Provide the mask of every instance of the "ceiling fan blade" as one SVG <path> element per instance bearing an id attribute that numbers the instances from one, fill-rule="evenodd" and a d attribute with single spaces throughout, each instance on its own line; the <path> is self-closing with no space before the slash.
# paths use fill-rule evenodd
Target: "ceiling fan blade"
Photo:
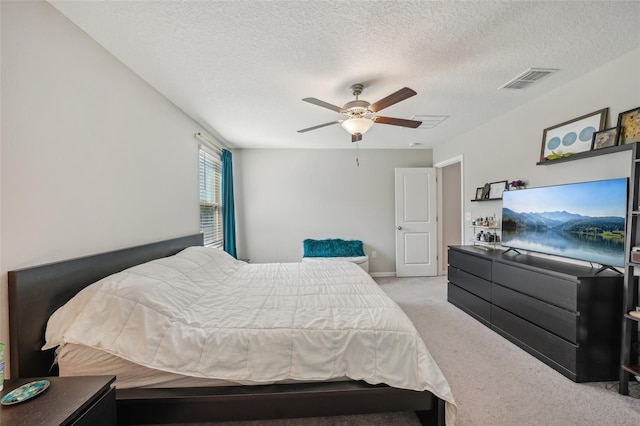
<path id="1" fill-rule="evenodd" d="M 394 104 L 404 100 L 417 94 L 414 90 L 405 87 L 388 96 L 370 105 L 368 109 L 372 112 L 377 112 Z"/>
<path id="2" fill-rule="evenodd" d="M 384 124 L 400 126 L 404 127 L 415 128 L 419 127 L 422 123 L 422 121 L 404 119 L 388 117 L 381 116 L 377 116 L 373 118 L 373 122 Z"/>
<path id="3" fill-rule="evenodd" d="M 340 123 L 340 122 L 341 121 L 338 120 L 334 121 L 318 125 L 304 129 L 300 130 L 298 130 L 298 133 L 302 133 L 320 128 Z"/>
<path id="4" fill-rule="evenodd" d="M 361 141 L 362 139 L 362 134 L 360 133 L 354 133 L 356 134 L 352 134 L 352 143 L 355 142 Z"/>
<path id="5" fill-rule="evenodd" d="M 328 103 L 317 99 L 315 98 L 304 98 L 303 101 L 322 107 L 341 113 L 343 113 L 346 111 L 341 107 L 339 107 Z"/>

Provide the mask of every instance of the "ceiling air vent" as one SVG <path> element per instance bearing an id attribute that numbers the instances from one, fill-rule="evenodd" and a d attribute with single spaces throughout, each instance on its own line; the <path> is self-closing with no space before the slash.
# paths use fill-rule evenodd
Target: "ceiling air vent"
<path id="1" fill-rule="evenodd" d="M 531 85 L 552 73 L 559 71 L 558 69 L 538 68 L 531 68 L 519 75 L 502 86 L 497 89 L 523 89 Z"/>
<path id="2" fill-rule="evenodd" d="M 415 115 L 410 118 L 413 120 L 421 121 L 423 123 L 416 128 L 420 129 L 429 129 L 433 128 L 448 118 L 450 116 L 438 115 Z"/>

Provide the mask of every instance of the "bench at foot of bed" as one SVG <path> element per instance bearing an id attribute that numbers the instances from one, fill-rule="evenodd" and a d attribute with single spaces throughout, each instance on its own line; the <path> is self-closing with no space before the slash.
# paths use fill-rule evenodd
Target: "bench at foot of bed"
<path id="1" fill-rule="evenodd" d="M 308 239 L 303 240 L 303 262 L 320 261 L 329 261 L 333 260 L 348 261 L 356 264 L 369 273 L 369 259 L 364 251 L 362 241 L 358 240 L 326 239 L 322 240 Z"/>

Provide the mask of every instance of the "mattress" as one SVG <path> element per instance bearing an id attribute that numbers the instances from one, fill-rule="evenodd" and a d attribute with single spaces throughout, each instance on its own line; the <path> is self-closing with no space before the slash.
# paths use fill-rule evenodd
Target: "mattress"
<path id="1" fill-rule="evenodd" d="M 80 357 L 72 358 L 64 346 L 77 345 L 110 355 L 149 370 L 161 372 L 163 382 L 185 378 L 220 380 L 227 383 L 271 383 L 285 381 L 325 381 L 344 378 L 375 384 L 383 383 L 398 388 L 431 392 L 447 402 L 448 419 L 455 413 L 455 403 L 448 384 L 408 317 L 358 265 L 348 262 L 317 262 L 249 264 L 237 260 L 217 248 L 190 247 L 175 255 L 142 264 L 105 278 L 85 288 L 52 315 L 47 324 L 45 349 L 57 347 L 61 371 L 82 371 L 80 366 L 69 367 L 66 360 L 78 365 Z M 127 379 L 121 376 L 117 379 L 126 384 Z"/>
<path id="2" fill-rule="evenodd" d="M 56 350 L 56 357 L 59 367 L 59 375 L 63 377 L 72 376 L 116 375 L 114 386 L 119 389 L 138 388 L 170 388 L 193 387 L 242 386 L 267 384 L 263 382 L 239 381 L 233 381 L 211 378 L 203 378 L 184 375 L 150 368 L 132 362 L 104 351 L 81 345 L 71 344 L 66 344 Z M 300 381 L 290 380 L 283 380 L 275 383 L 295 383 Z M 349 380 L 348 378 L 343 377 L 330 380 L 332 382 Z"/>
<path id="3" fill-rule="evenodd" d="M 175 373 L 149 368 L 132 362 L 104 351 L 82 345 L 72 344 L 67 344 L 60 347 L 56 352 L 56 360 L 59 366 L 59 375 L 63 377 L 74 376 L 116 375 L 115 387 L 119 389 L 136 388 L 165 388 L 184 387 L 249 385 L 254 383 L 241 383 L 217 379 L 208 379 L 182 375 Z"/>

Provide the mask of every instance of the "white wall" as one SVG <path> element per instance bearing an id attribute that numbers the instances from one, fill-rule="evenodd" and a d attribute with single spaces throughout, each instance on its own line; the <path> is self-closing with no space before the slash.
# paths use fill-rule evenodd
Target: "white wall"
<path id="1" fill-rule="evenodd" d="M 630 176 L 630 155 L 629 151 L 543 166 L 537 166 L 540 157 L 543 129 L 603 108 L 609 107 L 609 116 L 607 127 L 615 127 L 619 113 L 640 106 L 640 50 L 635 50 L 574 81 L 569 83 L 462 136 L 434 149 L 434 164 L 462 154 L 464 158 L 464 210 L 473 217 L 501 213 L 501 203 L 497 201 L 477 203 L 469 201 L 475 198 L 475 190 L 487 182 L 521 179 L 530 187 Z M 465 228 L 465 241 L 471 238 L 472 230 L 467 220 Z"/>
<path id="2" fill-rule="evenodd" d="M 198 187 L 198 146 L 193 133 L 201 130 L 195 123 L 46 2 L 1 2 L 2 77 L 1 182 L 0 238 L 2 285 L 0 301 L 0 342 L 8 342 L 7 277 L 8 270 L 199 232 Z"/>
<path id="3" fill-rule="evenodd" d="M 241 208 L 237 211 L 239 227 L 238 242 L 239 258 L 248 258 L 253 262 L 299 262 L 303 253 L 302 241 L 307 238 L 361 239 L 369 256 L 374 249 L 379 257 L 370 260 L 370 273 L 386 273 L 395 271 L 394 167 L 428 167 L 432 165 L 431 150 L 359 150 L 360 167 L 355 165 L 356 149 L 328 150 L 249 150 L 234 151 L 234 166 L 239 168 L 241 177 L 236 180 L 236 202 Z"/>

